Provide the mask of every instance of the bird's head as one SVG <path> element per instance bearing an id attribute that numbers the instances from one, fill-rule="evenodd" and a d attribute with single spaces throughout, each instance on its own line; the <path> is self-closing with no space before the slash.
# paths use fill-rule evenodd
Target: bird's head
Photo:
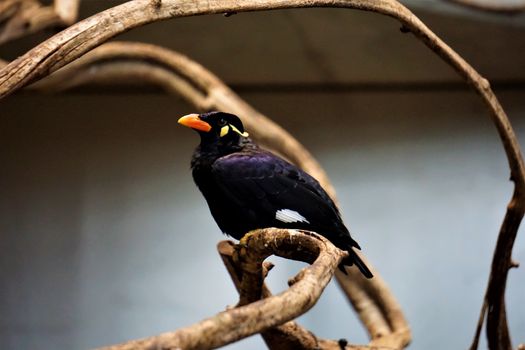
<path id="1" fill-rule="evenodd" d="M 235 115 L 227 113 L 214 111 L 212 112 L 201 114 L 191 114 L 181 117 L 178 121 L 178 123 L 196 130 L 200 134 L 203 141 L 212 142 L 220 142 L 224 143 L 237 142 L 242 137 L 248 137 L 248 133 L 244 131 L 244 127 L 240 119 Z"/>

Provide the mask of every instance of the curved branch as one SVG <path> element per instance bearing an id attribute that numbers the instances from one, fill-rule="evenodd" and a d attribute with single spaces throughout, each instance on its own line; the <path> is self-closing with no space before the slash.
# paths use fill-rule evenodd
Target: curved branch
<path id="1" fill-rule="evenodd" d="M 409 30 L 455 69 L 480 94 L 490 111 L 503 143 L 509 162 L 512 178 L 521 190 L 525 190 L 525 170 L 520 149 L 514 133 L 506 115 L 493 92 L 487 80 L 482 77 L 465 61 L 438 37 L 404 6 L 394 0 L 271 0 L 262 2 L 256 1 L 223 1 L 211 2 L 204 0 L 134 0 L 99 13 L 72 26 L 39 45 L 0 70 L 0 97 L 6 96 L 31 82 L 49 74 L 111 38 L 130 29 L 152 22 L 169 18 L 229 12 L 237 12 L 276 9 L 314 7 L 332 7 L 351 8 L 376 12 L 393 17 L 400 21 L 405 29 Z"/>
<path id="2" fill-rule="evenodd" d="M 150 349 L 192 349 L 215 348 L 263 331 L 268 328 L 278 325 L 295 318 L 307 311 L 315 304 L 327 284 L 330 280 L 337 266 L 346 254 L 331 244 L 326 238 L 313 233 L 290 230 L 270 228 L 253 231 L 245 236 L 238 246 L 239 256 L 249 265 L 261 266 L 263 260 L 270 255 L 290 257 L 300 260 L 315 258 L 312 265 L 302 270 L 296 277 L 296 282 L 286 291 L 274 296 L 243 306 L 225 311 L 191 326 L 167 333 L 152 337 L 103 348 L 107 350 Z M 295 247 L 295 254 L 290 254 L 290 247 Z M 308 254 L 297 254 L 302 251 Z"/>
<path id="3" fill-rule="evenodd" d="M 180 95 L 191 104 L 202 111 L 208 111 L 213 109 L 227 111 L 241 116 L 252 137 L 262 145 L 278 153 L 307 171 L 319 181 L 330 195 L 335 199 L 335 191 L 324 170 L 312 156 L 291 134 L 267 117 L 258 112 L 227 87 L 221 80 L 199 64 L 183 55 L 171 50 L 149 44 L 126 42 L 112 42 L 95 49 L 83 57 L 30 87 L 34 89 L 48 91 L 60 91 L 91 83 L 108 83 L 113 84 L 117 81 L 131 82 L 139 80 L 155 84 L 175 95 Z"/>
<path id="4" fill-rule="evenodd" d="M 261 335 L 270 349 L 287 350 L 310 350 L 314 349 L 331 350 L 351 349 L 358 350 L 392 350 L 404 348 L 410 340 L 410 332 L 408 332 L 408 338 L 405 344 L 401 344 L 402 340 L 398 339 L 394 336 L 390 337 L 389 342 L 378 343 L 371 345 L 361 345 L 347 344 L 345 340 L 341 340 L 337 341 L 317 338 L 313 333 L 305 329 L 293 321 L 289 321 L 281 325 L 271 328 L 265 330 Z M 238 258 L 235 258 L 235 245 L 230 241 L 223 241 L 218 244 L 218 250 L 225 265 L 240 295 L 240 301 L 238 305 L 242 305 L 241 301 L 244 299 L 248 302 L 253 302 L 261 298 L 266 298 L 272 295 L 264 283 L 262 278 L 266 277 L 267 273 L 273 266 L 270 262 L 267 266 L 258 266 L 263 270 L 263 274 L 258 275 L 259 281 L 255 283 L 247 283 L 251 290 L 247 291 L 244 285 L 243 277 L 246 272 L 253 271 L 253 269 L 248 269 L 244 270 Z M 254 286 L 262 286 L 259 297 L 253 298 L 248 297 L 248 295 L 254 296 L 258 293 L 253 291 Z M 295 284 L 295 279 L 289 279 L 289 285 Z M 364 282 L 368 279 L 362 279 Z"/>
<path id="5" fill-rule="evenodd" d="M 260 281 L 252 284 L 244 283 L 244 272 L 238 258 L 236 258 L 234 242 L 228 241 L 220 241 L 217 247 L 223 261 L 240 296 L 240 300 L 238 306 L 253 302 L 262 298 L 266 298 L 272 295 L 270 291 L 264 283 L 264 279 L 269 271 L 273 266 L 271 263 L 261 266 L 263 270 L 263 274 L 259 275 Z M 309 350 L 319 347 L 319 339 L 312 333 L 303 328 L 293 321 L 289 321 L 281 325 L 265 330 L 261 334 L 269 349 L 288 350 Z M 254 286 L 261 286 L 258 297 L 253 298 L 257 293 L 253 292 Z M 251 290 L 247 292 L 245 285 L 249 286 Z"/>
<path id="6" fill-rule="evenodd" d="M 376 270 L 371 270 L 374 274 L 374 283 L 369 283 L 359 272 L 354 269 L 347 269 L 349 277 L 343 274 L 339 271 L 336 272 L 336 278 L 342 288 L 367 329 L 372 339 L 370 345 L 373 346 L 401 349 L 406 347 L 411 342 L 411 331 L 399 304 L 390 291 L 388 287 Z M 371 305 L 369 301 L 373 301 Z"/>

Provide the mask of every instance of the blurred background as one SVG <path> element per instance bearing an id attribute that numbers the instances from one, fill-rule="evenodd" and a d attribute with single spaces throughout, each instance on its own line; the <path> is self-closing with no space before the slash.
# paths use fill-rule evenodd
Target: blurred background
<path id="1" fill-rule="evenodd" d="M 412 349 L 465 349 L 470 345 L 484 294 L 495 241 L 512 190 L 506 158 L 495 129 L 481 100 L 453 71 L 410 34 L 401 33 L 399 24 L 391 18 L 358 11 L 327 9 L 307 9 L 176 19 L 139 28 L 116 38 L 158 44 L 182 52 L 214 72 L 247 101 L 295 135 L 320 161 L 335 185 L 345 221 L 370 260 L 381 273 L 400 302 L 413 331 Z M 216 251 L 216 243 L 224 238 L 213 221 L 205 202 L 192 181 L 189 163 L 198 135 L 176 124 L 178 117 L 195 111 L 189 104 L 154 87 L 117 85 L 104 87 L 84 87 L 63 94 L 45 95 L 23 91 L 0 101 L 0 349 L 85 349 L 157 334 L 197 322 L 236 303 L 238 296 Z M 521 143 L 525 145 L 525 15 L 492 14 L 438 1 L 406 1 L 407 5 L 434 31 L 488 79 L 507 112 Z M 320 300 L 299 322 L 320 337 L 347 338 L 352 343 L 366 343 L 366 334 L 336 284 L 332 281 Z M 508 319 L 514 344 L 525 342 L 525 268 L 510 271 L 507 294 Z M 286 288 L 286 280 L 301 268 L 301 264 L 270 257 L 277 266 L 269 276 L 270 289 L 275 292 Z M 0 46 L 0 57 L 11 61 L 51 34 L 47 31 Z M 93 0 L 81 2 L 81 19 L 119 2 L 114 1 Z M 260 336 L 255 336 L 232 345 L 228 349 L 264 349 Z M 525 264 L 525 237 L 522 229 L 514 247 L 513 259 Z"/>

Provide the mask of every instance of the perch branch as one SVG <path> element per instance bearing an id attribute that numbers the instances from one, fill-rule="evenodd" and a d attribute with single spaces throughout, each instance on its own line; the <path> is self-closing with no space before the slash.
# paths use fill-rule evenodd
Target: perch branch
<path id="1" fill-rule="evenodd" d="M 261 335 L 270 349 L 287 350 L 311 350 L 315 349 L 324 350 L 341 350 L 341 341 L 337 341 L 317 338 L 314 334 L 305 329 L 293 321 L 289 321 L 281 325 L 267 329 L 261 333 Z M 244 271 L 250 272 L 255 269 L 244 270 L 238 259 L 235 258 L 235 245 L 230 241 L 223 241 L 218 244 L 218 250 L 237 290 L 240 294 L 240 300 L 244 299 L 249 303 L 253 302 L 260 299 L 247 297 L 248 295 L 253 296 L 257 295 L 257 292 L 248 291 L 243 287 L 242 278 Z M 386 346 L 372 346 L 348 344 L 343 348 L 358 350 L 390 350 L 402 348 L 402 346 L 394 347 L 390 344 Z M 247 284 L 252 288 L 255 286 L 262 285 L 260 297 L 265 298 L 271 296 L 271 293 L 264 283 L 263 280 L 267 273 L 257 274 L 262 280 L 258 283 L 253 283 Z M 259 269 L 263 271 L 269 270 L 263 266 L 259 265 Z M 292 285 L 295 281 L 291 279 L 288 284 Z"/>
<path id="2" fill-rule="evenodd" d="M 42 5 L 38 0 L 4 0 L 0 5 L 0 45 L 6 42 L 28 34 L 34 33 L 45 28 L 58 26 L 63 27 L 69 26 L 75 22 L 78 14 L 79 0 L 55 0 L 53 5 L 47 6 Z"/>
<path id="3" fill-rule="evenodd" d="M 304 233 L 300 231 L 269 228 L 253 231 L 245 236 L 239 244 L 238 254 L 243 260 L 243 269 L 261 265 L 264 259 L 273 254 L 278 256 L 291 257 L 301 260 L 315 258 L 311 265 L 302 270 L 296 278 L 296 283 L 287 290 L 279 294 L 249 304 L 225 311 L 186 328 L 152 337 L 103 348 L 107 350 L 148 349 L 193 349 L 214 348 L 225 345 L 253 334 L 263 331 L 268 328 L 279 325 L 295 318 L 310 309 L 316 302 L 332 276 L 339 263 L 346 254 L 334 246 L 323 237 L 313 233 Z M 292 251 L 298 254 L 291 253 L 291 247 L 295 247 Z"/>
<path id="4" fill-rule="evenodd" d="M 289 321 L 281 325 L 263 331 L 261 335 L 270 349 L 288 350 L 305 350 L 314 349 L 320 345 L 315 335 L 296 324 L 294 321 Z M 231 241 L 221 241 L 218 245 L 218 250 L 225 265 L 240 296 L 240 301 L 238 305 L 242 305 L 241 300 L 245 299 L 247 303 L 252 303 L 260 298 L 249 298 L 245 295 L 257 295 L 252 292 L 246 293 L 242 286 L 243 268 L 234 257 L 235 250 L 234 245 Z M 265 298 L 271 296 L 271 293 L 261 278 L 260 283 L 252 284 L 256 286 L 262 285 L 260 297 Z"/>
<path id="5" fill-rule="evenodd" d="M 121 43 L 109 43 L 97 48 L 77 61 L 63 68 L 47 78 L 35 84 L 30 88 L 47 91 L 54 91 L 91 83 L 113 83 L 117 81 L 146 81 L 164 87 L 168 92 L 181 95 L 192 104 L 201 110 L 218 109 L 241 115 L 248 130 L 259 143 L 284 155 L 316 177 L 335 199 L 335 193 L 326 175 L 314 158 L 290 134 L 247 104 L 216 77 L 200 65 L 175 52 L 155 46 L 146 44 L 119 42 Z M 375 271 L 373 280 L 363 280 L 359 274 L 337 275 L 339 283 L 354 287 L 342 288 L 355 307 L 373 340 L 377 341 L 381 338 L 393 348 L 403 348 L 411 339 L 409 328 L 397 302 L 381 278 L 379 273 Z"/>

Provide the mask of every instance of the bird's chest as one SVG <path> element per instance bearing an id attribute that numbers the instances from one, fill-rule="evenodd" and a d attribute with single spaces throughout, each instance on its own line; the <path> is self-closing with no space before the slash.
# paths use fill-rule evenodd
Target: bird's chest
<path id="1" fill-rule="evenodd" d="M 196 184 L 205 198 L 212 215 L 218 225 L 223 232 L 232 236 L 237 239 L 241 239 L 244 234 L 253 229 L 258 228 L 254 226 L 255 218 L 255 214 L 247 203 L 241 203 L 231 196 L 228 192 L 223 190 L 216 182 L 210 170 L 202 167 L 197 167 L 193 169 L 193 177 Z"/>
<path id="2" fill-rule="evenodd" d="M 193 179 L 197 186 L 204 196 L 208 202 L 217 196 L 219 191 L 214 181 L 211 171 L 211 166 L 207 164 L 205 165 L 200 164 L 193 167 L 192 172 Z"/>

